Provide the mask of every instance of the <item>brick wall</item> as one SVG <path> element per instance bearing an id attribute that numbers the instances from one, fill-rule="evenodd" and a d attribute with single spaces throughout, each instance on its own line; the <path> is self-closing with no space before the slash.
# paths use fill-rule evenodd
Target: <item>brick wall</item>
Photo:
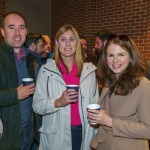
<path id="1" fill-rule="evenodd" d="M 77 1 L 72 0 L 68 1 L 69 0 L 52 0 L 52 18 L 51 22 L 52 26 L 52 38 L 54 41 L 55 34 L 60 27 L 65 24 L 68 23 L 72 24 L 78 31 L 78 33 L 87 37 L 89 51 L 93 48 L 94 38 L 94 33 L 100 29 L 101 28 L 107 28 L 117 34 L 126 34 L 130 36 L 136 43 L 138 47 L 142 53 L 145 60 L 145 61 L 149 61 L 150 59 L 150 5 L 150 1 L 148 0 L 129 0 L 131 1 L 123 0 L 75 0 Z"/>
<path id="2" fill-rule="evenodd" d="M 52 11 L 51 26 L 52 40 L 54 45 L 54 38 L 57 31 L 60 27 L 67 23 L 72 24 L 76 28 L 80 35 L 87 37 L 89 52 L 93 48 L 94 42 L 94 33 L 101 28 L 107 28 L 111 30 L 117 34 L 128 34 L 136 43 L 138 47 L 142 53 L 145 61 L 149 61 L 150 59 L 150 4 L 150 0 L 131 0 L 129 1 L 121 0 L 75 0 L 77 1 L 72 0 L 52 0 L 51 13 Z M 5 12 L 5 0 L 0 0 L 0 24 L 1 22 L 1 17 Z M 2 38 L 1 33 L 0 35 L 0 41 Z"/>
<path id="3" fill-rule="evenodd" d="M 85 22 L 87 18 L 87 16 L 85 19 L 86 14 L 85 9 L 86 11 L 87 6 L 85 8 L 85 5 L 87 5 L 84 1 L 85 0 L 75 0 L 77 1 L 71 0 L 56 0 L 52 0 L 52 7 L 51 5 L 52 11 L 51 9 L 52 15 L 52 23 L 51 21 L 52 37 L 56 36 L 55 35 L 55 34 L 59 28 L 65 24 L 71 24 L 77 29 L 79 33 L 84 33 L 85 29 Z M 82 12 L 81 10 L 82 8 Z"/>
<path id="4" fill-rule="evenodd" d="M 1 23 L 2 16 L 5 12 L 5 0 L 0 0 L 0 25 Z M 2 40 L 2 35 L 0 33 L 0 40 Z"/>

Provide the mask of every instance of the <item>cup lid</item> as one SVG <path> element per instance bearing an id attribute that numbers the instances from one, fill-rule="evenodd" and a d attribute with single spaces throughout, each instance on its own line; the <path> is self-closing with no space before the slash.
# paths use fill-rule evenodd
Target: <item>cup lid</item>
<path id="1" fill-rule="evenodd" d="M 69 84 L 65 86 L 72 87 L 78 87 L 79 85 L 72 84 Z"/>
<path id="2" fill-rule="evenodd" d="M 33 78 L 23 78 L 22 81 L 33 81 Z"/>
<path id="3" fill-rule="evenodd" d="M 90 104 L 86 107 L 89 109 L 98 109 L 102 107 L 98 104 Z"/>

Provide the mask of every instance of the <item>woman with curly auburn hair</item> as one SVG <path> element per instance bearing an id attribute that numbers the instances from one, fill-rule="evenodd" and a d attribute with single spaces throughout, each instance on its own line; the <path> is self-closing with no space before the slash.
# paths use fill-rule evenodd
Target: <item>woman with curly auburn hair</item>
<path id="1" fill-rule="evenodd" d="M 55 40 L 55 44 L 54 59 L 49 59 L 45 65 L 41 68 L 37 79 L 36 88 L 33 100 L 33 108 L 36 113 L 42 115 L 43 119 L 42 125 L 40 129 L 40 150 L 91 150 L 90 146 L 90 142 L 93 137 L 95 133 L 95 129 L 88 123 L 87 116 L 87 105 L 93 103 L 97 103 L 99 99 L 99 95 L 98 88 L 95 71 L 96 67 L 91 63 L 83 63 L 81 49 L 80 40 L 77 32 L 75 28 L 68 24 L 60 28 L 56 34 Z M 79 86 L 79 90 L 69 89 L 65 88 L 70 84 L 74 84 Z"/>
<path id="2" fill-rule="evenodd" d="M 91 147 L 97 150 L 145 150 L 149 150 L 148 141 L 150 138 L 150 108 L 149 110 L 150 102 L 150 82 L 145 76 L 145 68 L 139 52 L 136 46 L 132 40 L 126 35 L 112 35 L 114 36 L 109 38 L 104 49 L 103 55 L 101 59 L 101 63 L 98 69 L 100 77 L 104 87 L 101 94 L 100 100 L 101 110 L 99 111 L 90 110 L 88 113 L 88 120 L 93 121 L 99 124 L 99 130 L 91 142 Z"/>

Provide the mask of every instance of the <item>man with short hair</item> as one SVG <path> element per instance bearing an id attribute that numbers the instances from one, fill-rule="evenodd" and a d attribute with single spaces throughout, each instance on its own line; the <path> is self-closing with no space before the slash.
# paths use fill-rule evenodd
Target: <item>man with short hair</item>
<path id="1" fill-rule="evenodd" d="M 41 34 L 37 34 L 31 33 L 27 36 L 24 46 L 27 48 L 28 48 L 30 53 L 28 59 L 29 57 L 30 61 L 33 61 L 34 65 L 35 77 L 35 81 L 36 81 L 38 73 L 40 68 L 44 63 L 42 59 L 42 55 L 44 51 L 44 46 L 45 40 Z"/>
<path id="2" fill-rule="evenodd" d="M 9 12 L 3 16 L 2 21 L 1 29 L 1 33 L 5 40 L 0 43 L 0 116 L 3 126 L 3 134 L 0 140 L 0 150 L 30 150 L 33 140 L 33 130 L 32 117 L 33 113 L 32 106 L 32 96 L 34 92 L 35 88 L 34 83 L 26 86 L 23 86 L 22 82 L 22 78 L 26 78 L 29 77 L 34 78 L 34 71 L 33 64 L 27 64 L 26 60 L 28 53 L 28 51 L 23 45 L 26 39 L 27 31 L 27 27 L 25 18 L 21 14 L 17 12 Z"/>
<path id="3" fill-rule="evenodd" d="M 42 55 L 44 51 L 44 44 L 45 40 L 41 34 L 37 34 L 32 33 L 28 34 L 28 35 L 25 42 L 24 46 L 29 49 L 33 51 L 42 56 Z"/>
<path id="4" fill-rule="evenodd" d="M 93 57 L 94 55 L 98 63 L 99 59 L 100 60 L 102 53 L 104 47 L 106 43 L 109 36 L 113 34 L 107 29 L 103 29 L 99 30 L 96 34 L 95 32 L 95 43 L 94 47 L 92 51 Z"/>

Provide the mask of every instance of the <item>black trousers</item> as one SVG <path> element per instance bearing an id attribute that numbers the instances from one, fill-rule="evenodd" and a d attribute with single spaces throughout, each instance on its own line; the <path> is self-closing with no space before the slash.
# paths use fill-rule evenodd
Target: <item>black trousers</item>
<path id="1" fill-rule="evenodd" d="M 80 150 L 81 146 L 82 138 L 82 125 L 78 126 L 71 126 L 71 130 L 72 140 L 72 150 Z"/>

